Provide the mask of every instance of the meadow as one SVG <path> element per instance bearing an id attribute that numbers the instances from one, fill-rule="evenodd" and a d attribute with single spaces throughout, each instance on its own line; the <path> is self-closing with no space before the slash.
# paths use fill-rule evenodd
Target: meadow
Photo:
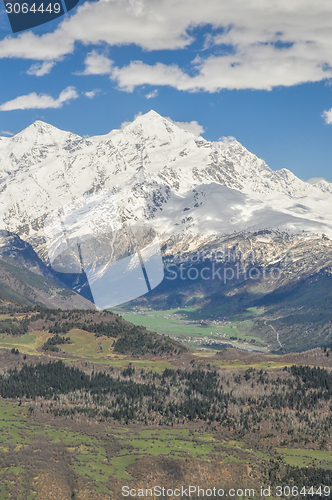
<path id="1" fill-rule="evenodd" d="M 118 497 L 119 488 L 125 484 L 137 486 L 143 479 L 140 473 L 142 464 L 153 464 L 158 470 L 159 478 L 170 481 L 170 477 L 162 467 L 170 467 L 176 477 L 175 469 L 189 471 L 192 477 L 199 471 L 209 471 L 209 481 L 223 478 L 223 483 L 236 480 L 235 474 L 240 474 L 249 468 L 257 471 L 261 463 L 267 462 L 279 455 L 289 464 L 298 467 L 317 467 L 328 470 L 332 470 L 332 456 L 330 451 L 322 450 L 279 448 L 274 452 L 269 453 L 254 449 L 243 441 L 231 439 L 194 426 L 186 428 L 127 426 L 97 422 L 82 424 L 69 419 L 50 419 L 47 414 L 33 414 L 30 402 L 17 402 L 0 400 L 0 427 L 1 435 L 0 458 L 0 500 L 6 500 L 13 498 L 20 500 L 40 500 L 46 493 L 52 499 L 75 498 L 104 500 Z M 64 480 L 63 485 L 57 480 L 57 491 L 52 490 L 54 483 L 61 475 Z M 214 466 L 218 468 L 218 477 L 213 477 Z M 224 480 L 228 473 L 228 481 Z"/>
<path id="2" fill-rule="evenodd" d="M 124 319 L 135 324 L 144 326 L 159 333 L 164 333 L 174 338 L 181 339 L 192 347 L 197 346 L 203 337 L 207 339 L 238 346 L 239 342 L 230 337 L 235 337 L 247 345 L 249 344 L 251 349 L 258 349 L 262 351 L 266 351 L 266 343 L 258 337 L 252 334 L 253 318 L 263 313 L 256 308 L 250 308 L 240 316 L 238 315 L 227 319 L 224 323 L 215 324 L 211 318 L 205 318 L 203 324 L 196 324 L 196 313 L 197 309 L 192 306 L 188 306 L 185 308 L 164 310 L 160 311 L 147 309 L 140 309 L 137 311 L 127 311 L 124 309 L 116 309 L 124 318 Z"/>
<path id="3" fill-rule="evenodd" d="M 12 498 L 33 500 L 40 497 L 40 481 L 45 480 L 45 475 L 49 470 L 72 478 L 73 490 L 82 488 L 82 491 L 94 491 L 92 498 L 109 498 L 112 493 L 112 485 L 130 484 L 134 479 L 135 467 L 143 460 L 148 461 L 154 458 L 169 458 L 177 463 L 192 461 L 209 463 L 213 461 L 226 466 L 231 463 L 248 464 L 261 459 L 254 451 L 247 449 L 244 443 L 230 440 L 220 441 L 210 433 L 197 429 L 149 428 L 101 424 L 88 426 L 84 431 L 76 430 L 79 426 L 71 421 L 58 420 L 42 417 L 32 418 L 29 402 L 20 404 L 9 401 L 0 400 L 0 427 L 1 435 L 0 458 L 1 469 L 0 476 L 0 500 Z"/>
<path id="4" fill-rule="evenodd" d="M 107 337 L 97 337 L 92 333 L 77 329 L 73 329 L 68 333 L 73 343 L 71 344 L 65 344 L 61 346 L 61 351 L 69 355 L 64 361 L 68 363 L 86 362 L 95 364 L 99 364 L 121 368 L 128 366 L 129 361 L 127 357 L 113 352 L 113 343 L 115 339 Z M 41 349 L 44 343 L 54 335 L 44 331 L 34 331 L 21 336 L 11 336 L 4 334 L 0 334 L 0 349 L 17 349 L 23 354 L 40 356 L 45 354 Z M 142 369 L 155 371 L 161 373 L 164 369 L 174 367 L 168 360 L 161 360 L 155 361 L 146 359 L 134 359 L 129 362 L 138 368 Z M 48 357 L 54 357 L 53 352 L 47 352 Z"/>

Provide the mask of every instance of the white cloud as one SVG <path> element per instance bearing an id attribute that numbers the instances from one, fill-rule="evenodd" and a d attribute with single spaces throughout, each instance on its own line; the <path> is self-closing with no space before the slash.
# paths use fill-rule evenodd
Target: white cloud
<path id="1" fill-rule="evenodd" d="M 168 117 L 166 119 L 170 121 L 174 124 L 183 129 L 197 136 L 199 136 L 204 133 L 204 129 L 197 121 L 185 122 L 181 122 L 175 121 Z"/>
<path id="2" fill-rule="evenodd" d="M 332 77 L 332 69 L 323 69 L 323 62 L 320 66 L 314 62 L 314 56 L 309 65 L 305 60 L 310 50 L 304 55 L 301 47 L 285 49 L 285 54 L 280 50 L 272 46 L 255 45 L 244 52 L 222 56 L 211 56 L 205 59 L 199 58 L 195 64 L 196 76 L 191 76 L 186 73 L 177 65 L 167 65 L 158 62 L 154 65 L 148 65 L 141 61 L 132 61 L 129 65 L 121 67 L 114 67 L 110 78 L 117 82 L 119 87 L 125 91 L 132 92 L 137 86 L 145 84 L 171 86 L 179 90 L 189 91 L 193 92 L 203 90 L 210 92 L 216 92 L 222 89 L 258 89 L 270 90 L 275 86 L 291 86 L 306 82 L 315 82 Z"/>
<path id="3" fill-rule="evenodd" d="M 85 69 L 83 73 L 85 75 L 96 75 L 111 74 L 113 61 L 101 54 L 99 54 L 94 50 L 88 54 L 85 60 Z"/>
<path id="4" fill-rule="evenodd" d="M 204 38 L 204 41 L 203 50 L 206 50 L 213 46 L 215 42 L 215 39 L 211 33 L 207 33 Z"/>
<path id="5" fill-rule="evenodd" d="M 166 50 L 183 49 L 189 46 L 194 40 L 190 30 L 193 26 L 212 26 L 220 31 L 210 29 L 201 46 L 209 51 L 206 56 L 195 62 L 196 75 L 190 76 L 180 66 L 163 64 L 163 58 L 154 65 L 149 65 L 142 61 L 133 61 L 121 68 L 112 66 L 112 60 L 94 51 L 87 56 L 85 74 L 110 74 L 122 89 L 131 91 L 138 85 L 169 85 L 180 90 L 195 91 L 202 89 L 209 92 L 214 92 L 220 89 L 269 89 L 280 85 L 289 86 L 307 82 L 321 81 L 332 77 L 332 39 L 331 35 L 332 13 L 332 2 L 328 0 L 314 2 L 307 0 L 279 0 L 275 2 L 262 2 L 258 0 L 205 0 L 157 0 L 101 0 L 97 2 L 86 2 L 78 8 L 74 15 L 64 20 L 54 32 L 38 36 L 30 32 L 0 41 L 0 57 L 13 57 L 47 61 L 56 60 L 73 51 L 76 42 L 95 45 L 103 43 L 113 46 L 134 44 L 146 50 Z M 230 46 L 232 50 L 228 52 L 225 48 Z"/>
<path id="6" fill-rule="evenodd" d="M 324 111 L 321 116 L 322 116 L 327 124 L 332 124 L 332 108 L 328 110 L 326 110 Z"/>
<path id="7" fill-rule="evenodd" d="M 147 50 L 155 50 L 184 48 L 194 40 L 185 32 L 190 24 L 191 13 L 187 10 L 190 4 L 189 0 L 180 1 L 176 0 L 131 0 L 115 0 L 111 1 L 103 0 L 98 2 L 86 3 L 77 9 L 77 13 L 62 24 L 63 29 L 70 34 L 71 38 L 93 44 L 104 42 L 110 45 L 124 45 L 135 44 Z M 193 0 L 198 5 L 200 0 Z M 218 1 L 212 0 L 216 5 Z"/>
<path id="8" fill-rule="evenodd" d="M 7 37 L 0 41 L 0 58 L 12 58 L 29 59 L 43 61 L 51 61 L 60 59 L 65 55 L 73 52 L 75 39 L 62 29 L 62 24 L 55 32 L 46 34 L 41 36 L 38 36 L 31 32 L 26 32 L 16 37 Z"/>
<path id="9" fill-rule="evenodd" d="M 86 92 L 85 91 L 85 96 L 86 96 L 91 99 L 95 97 L 100 90 L 98 89 L 94 89 L 94 90 Z"/>
<path id="10" fill-rule="evenodd" d="M 132 121 L 124 121 L 121 125 L 121 130 L 124 129 L 124 128 L 132 123 Z M 133 121 L 138 117 L 142 116 L 142 114 L 144 113 L 140 112 L 138 113 L 134 116 L 134 120 Z"/>
<path id="11" fill-rule="evenodd" d="M 223 136 L 221 137 L 220 137 L 219 141 L 221 141 L 225 143 L 226 144 L 228 144 L 232 142 L 236 141 L 236 138 L 232 136 Z"/>
<path id="12" fill-rule="evenodd" d="M 5 131 L 1 130 L 0 133 L 3 134 L 10 136 L 16 135 L 14 133 L 7 131 Z"/>
<path id="13" fill-rule="evenodd" d="M 162 63 L 157 63 L 153 66 L 145 64 L 141 61 L 133 61 L 127 66 L 120 68 L 114 67 L 110 78 L 116 81 L 121 89 L 132 92 L 137 85 L 142 85 L 146 84 L 155 85 L 165 85 L 181 87 L 182 90 L 188 89 L 188 82 L 191 78 L 185 75 L 179 67 L 175 65 L 168 66 Z"/>
<path id="14" fill-rule="evenodd" d="M 32 75 L 38 76 L 43 76 L 50 73 L 56 62 L 52 61 L 46 61 L 42 63 L 37 63 L 30 66 L 31 67 L 27 70 L 27 74 Z"/>
<path id="15" fill-rule="evenodd" d="M 314 177 L 309 179 L 305 182 L 312 184 L 317 184 L 322 181 L 326 181 L 326 179 L 322 177 Z"/>
<path id="16" fill-rule="evenodd" d="M 144 96 L 148 99 L 150 99 L 158 96 L 158 90 L 156 89 L 146 95 Z"/>
<path id="17" fill-rule="evenodd" d="M 125 128 L 126 126 L 131 124 L 133 122 L 128 121 L 124 121 L 121 125 L 121 130 Z"/>
<path id="18" fill-rule="evenodd" d="M 7 102 L 0 105 L 0 111 L 22 110 L 29 109 L 61 108 L 65 102 L 67 102 L 78 97 L 78 95 L 74 87 L 68 87 L 62 91 L 57 99 L 54 99 L 52 96 L 44 94 L 37 94 L 34 92 L 27 95 L 20 96 L 12 100 Z"/>

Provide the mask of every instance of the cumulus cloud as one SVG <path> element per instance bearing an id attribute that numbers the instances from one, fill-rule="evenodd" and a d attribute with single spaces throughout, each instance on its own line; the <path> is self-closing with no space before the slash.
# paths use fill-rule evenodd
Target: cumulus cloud
<path id="1" fill-rule="evenodd" d="M 291 86 L 310 81 L 315 82 L 332 77 L 332 69 L 323 68 L 323 64 L 319 65 L 313 62 L 306 64 L 307 53 L 304 57 L 300 49 L 285 49 L 286 53 L 275 47 L 262 45 L 249 48 L 244 52 L 220 56 L 210 56 L 205 59 L 200 58 L 195 62 L 196 76 L 191 76 L 185 72 L 176 64 L 168 65 L 159 62 L 151 66 L 141 61 L 133 61 L 125 67 L 114 67 L 110 78 L 116 81 L 119 87 L 123 90 L 131 92 L 139 85 L 157 85 L 170 86 L 180 90 L 193 92 L 203 90 L 210 92 L 216 92 L 222 89 L 243 89 L 270 90 L 276 86 Z"/>
<path id="2" fill-rule="evenodd" d="M 193 26 L 206 26 L 208 31 L 202 44 L 203 56 L 194 63 L 195 75 L 186 73 L 182 67 L 174 64 L 165 64 L 161 54 L 157 64 L 150 65 L 143 61 L 132 61 L 122 67 L 115 67 L 110 59 L 94 51 L 87 54 L 85 74 L 109 74 L 122 90 L 132 91 L 138 85 L 168 85 L 180 90 L 216 92 L 221 89 L 241 89 L 248 88 L 269 90 L 276 86 L 289 86 L 307 82 L 315 82 L 332 78 L 332 39 L 330 31 L 332 22 L 332 3 L 328 0 L 313 3 L 308 0 L 279 0 L 275 2 L 262 2 L 258 0 L 205 0 L 157 0 L 101 0 L 96 2 L 86 2 L 78 8 L 74 15 L 64 20 L 54 32 L 38 36 L 30 32 L 14 37 L 8 37 L 0 42 L 0 57 L 13 57 L 47 61 L 56 60 L 73 51 L 76 42 L 95 45 L 102 43 L 112 46 L 135 44 L 147 51 L 185 49 L 194 41 Z"/>
<path id="3" fill-rule="evenodd" d="M 162 63 L 156 63 L 154 66 L 146 64 L 141 61 L 133 61 L 128 65 L 121 68 L 118 67 L 114 67 L 110 78 L 116 81 L 121 89 L 132 92 L 136 86 L 145 84 L 156 85 L 165 85 L 174 86 L 181 90 L 188 90 L 190 86 L 189 82 L 190 77 L 184 73 L 182 71 L 177 65 L 166 65 Z"/>
<path id="4" fill-rule="evenodd" d="M 85 69 L 83 73 L 85 75 L 102 75 L 111 73 L 113 61 L 101 54 L 99 54 L 94 50 L 88 54 L 85 60 Z"/>
<path id="5" fill-rule="evenodd" d="M 122 130 L 127 126 L 131 124 L 133 122 L 128 121 L 124 121 L 121 125 L 121 130 Z"/>
<path id="6" fill-rule="evenodd" d="M 100 90 L 98 89 L 94 89 L 94 90 L 86 92 L 85 91 L 85 96 L 86 96 L 91 99 L 95 97 L 96 95 Z"/>
<path id="7" fill-rule="evenodd" d="M 166 119 L 170 121 L 174 124 L 183 129 L 197 136 L 200 136 L 205 131 L 203 127 L 196 121 L 187 122 L 183 122 L 175 121 L 168 117 Z"/>
<path id="8" fill-rule="evenodd" d="M 22 110 L 29 109 L 61 108 L 63 104 L 78 97 L 78 95 L 74 87 L 68 87 L 62 91 L 57 99 L 54 99 L 52 96 L 44 94 L 38 94 L 34 92 L 26 95 L 20 96 L 12 100 L 7 102 L 0 105 L 0 111 Z"/>
<path id="9" fill-rule="evenodd" d="M 324 110 L 324 111 L 321 116 L 322 116 L 327 124 L 332 124 L 332 108 L 328 110 Z"/>
<path id="10" fill-rule="evenodd" d="M 306 182 L 310 184 L 317 184 L 322 181 L 326 181 L 326 179 L 322 177 L 315 177 L 308 179 Z"/>
<path id="11" fill-rule="evenodd" d="M 225 144 L 229 144 L 230 143 L 236 141 L 236 138 L 232 136 L 223 136 L 219 138 L 219 141 L 221 141 L 225 143 Z"/>
<path id="12" fill-rule="evenodd" d="M 158 90 L 156 89 L 151 92 L 145 95 L 146 98 L 149 99 L 153 98 L 158 96 Z"/>
<path id="13" fill-rule="evenodd" d="M 31 32 L 26 32 L 16 37 L 7 37 L 0 41 L 0 58 L 12 58 L 29 59 L 41 61 L 51 61 L 60 59 L 65 55 L 73 52 L 75 40 L 70 34 L 63 30 L 62 25 L 55 32 L 46 34 L 39 36 Z"/>
<path id="14" fill-rule="evenodd" d="M 38 77 L 43 76 L 50 73 L 55 63 L 54 61 L 45 61 L 47 62 L 33 64 L 30 67 L 27 71 L 27 74 L 31 75 L 40 76 Z"/>
<path id="15" fill-rule="evenodd" d="M 132 123 L 132 121 L 124 121 L 121 125 L 121 130 L 125 129 L 124 128 Z M 133 121 L 137 118 L 141 116 L 142 116 L 142 114 L 144 113 L 140 112 L 138 113 L 134 116 L 134 120 Z"/>

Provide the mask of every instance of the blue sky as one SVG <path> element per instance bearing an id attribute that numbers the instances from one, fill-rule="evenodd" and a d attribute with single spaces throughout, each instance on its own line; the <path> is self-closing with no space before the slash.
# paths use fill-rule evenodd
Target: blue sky
<path id="1" fill-rule="evenodd" d="M 256 0 L 175 0 L 100 0 L 96 2 L 82 2 L 69 16 L 27 32 L 12 36 L 3 6 L 0 15 L 0 136 L 16 133 L 39 118 L 62 129 L 73 131 L 81 136 L 103 134 L 152 109 L 179 122 L 198 122 L 190 125 L 209 140 L 217 140 L 223 136 L 233 136 L 252 152 L 266 161 L 272 169 L 288 168 L 301 178 L 323 177 L 332 183 L 332 85 L 332 4 L 325 0 L 316 5 L 306 0 L 280 0 L 276 2 Z"/>

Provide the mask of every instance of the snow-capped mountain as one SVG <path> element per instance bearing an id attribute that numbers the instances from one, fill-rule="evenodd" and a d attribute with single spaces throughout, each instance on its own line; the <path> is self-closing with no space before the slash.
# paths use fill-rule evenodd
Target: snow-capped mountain
<path id="1" fill-rule="evenodd" d="M 39 120 L 12 138 L 0 138 L 0 229 L 11 231 L 30 243 L 41 257 L 47 259 L 43 235 L 45 219 L 50 212 L 81 197 L 103 190 L 111 190 L 112 201 L 122 222 L 130 219 L 151 221 L 162 239 L 181 246 L 184 240 L 191 250 L 207 242 L 235 232 L 251 233 L 269 228 L 290 233 L 325 234 L 332 237 L 332 185 L 324 181 L 314 185 L 302 181 L 286 169 L 273 171 L 267 165 L 235 140 L 210 142 L 187 131 L 152 110 L 125 127 L 102 136 L 83 138 L 69 132 L 62 131 Z"/>

